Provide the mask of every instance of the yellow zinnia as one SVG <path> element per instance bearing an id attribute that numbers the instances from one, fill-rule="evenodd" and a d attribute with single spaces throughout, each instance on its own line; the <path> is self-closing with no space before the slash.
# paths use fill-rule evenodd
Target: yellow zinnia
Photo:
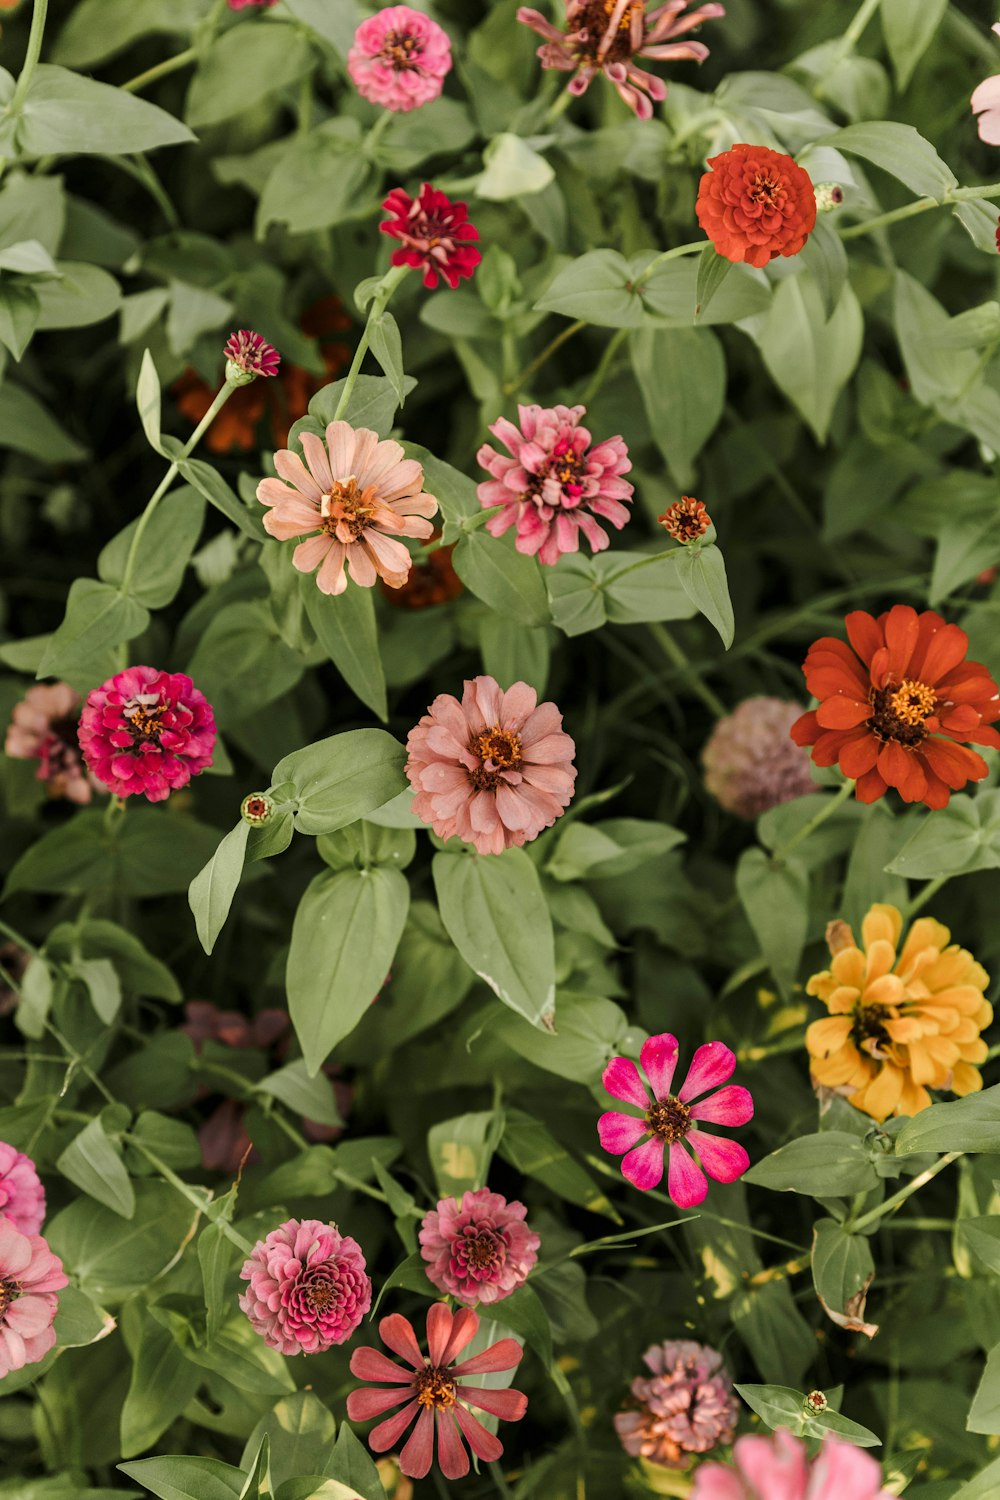
<path id="1" fill-rule="evenodd" d="M 831 1015 L 809 1025 L 806 1035 L 814 1083 L 846 1095 L 851 1103 L 880 1122 L 892 1115 L 914 1115 L 933 1103 L 927 1088 L 944 1089 L 964 1096 L 983 1087 L 978 1067 L 988 1055 L 980 1033 L 992 1022 L 993 1008 L 983 995 L 990 978 L 968 951 L 950 943 L 950 930 L 934 918 L 919 918 L 901 946 L 903 915 L 892 905 L 875 904 L 862 922 L 862 945 L 860 949 L 847 922 L 831 922 L 826 935 L 832 958 L 830 969 L 811 976 L 806 991 L 824 1001 Z"/>

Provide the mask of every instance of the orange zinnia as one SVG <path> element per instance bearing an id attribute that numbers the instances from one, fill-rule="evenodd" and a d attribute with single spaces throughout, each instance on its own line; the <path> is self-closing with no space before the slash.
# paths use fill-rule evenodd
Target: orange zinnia
<path id="1" fill-rule="evenodd" d="M 987 763 L 968 744 L 1000 748 L 1000 734 L 988 726 L 1000 716 L 1000 691 L 985 665 L 965 660 L 969 642 L 965 632 L 930 610 L 918 614 L 912 607 L 898 604 L 877 619 L 862 611 L 850 612 L 845 621 L 850 647 L 835 637 L 822 637 L 810 647 L 803 668 L 807 686 L 820 704 L 797 720 L 790 733 L 797 744 L 811 746 L 814 764 L 825 767 L 837 763 L 845 776 L 855 781 L 858 801 L 873 803 L 894 786 L 905 802 L 922 802 L 932 809 L 947 806 L 951 792 L 988 775 Z"/>
<path id="2" fill-rule="evenodd" d="M 816 223 L 817 207 L 815 191 L 809 175 L 791 156 L 763 147 L 741 143 L 707 161 L 710 169 L 701 179 L 696 206 L 697 219 L 719 254 L 732 262 L 764 267 L 776 256 L 793 256 L 802 250 Z"/>

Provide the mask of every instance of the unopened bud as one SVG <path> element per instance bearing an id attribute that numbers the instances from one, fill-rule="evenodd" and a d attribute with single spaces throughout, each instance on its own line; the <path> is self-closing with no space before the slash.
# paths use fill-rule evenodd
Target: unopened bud
<path id="1" fill-rule="evenodd" d="M 263 826 L 271 820 L 274 812 L 274 802 L 265 794 L 260 792 L 251 794 L 245 798 L 241 806 L 241 816 L 244 821 L 255 827 Z"/>
<path id="2" fill-rule="evenodd" d="M 842 187 L 835 183 L 826 183 L 816 186 L 815 191 L 816 204 L 818 213 L 826 213 L 842 205 L 844 200 L 844 192 Z"/>
<path id="3" fill-rule="evenodd" d="M 810 1412 L 817 1415 L 824 1413 L 828 1408 L 829 1403 L 827 1398 L 823 1392 L 819 1390 L 813 1390 L 804 1398 L 804 1406 Z"/>

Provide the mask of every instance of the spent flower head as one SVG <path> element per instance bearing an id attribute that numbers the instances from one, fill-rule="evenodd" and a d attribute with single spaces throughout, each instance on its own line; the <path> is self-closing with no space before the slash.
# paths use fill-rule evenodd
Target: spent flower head
<path id="1" fill-rule="evenodd" d="M 625 1452 L 651 1463 L 670 1468 L 686 1468 L 693 1454 L 703 1454 L 732 1441 L 739 1411 L 730 1376 L 723 1366 L 722 1357 L 715 1349 L 690 1340 L 668 1341 L 647 1348 L 643 1359 L 651 1375 L 638 1377 L 631 1382 L 629 1404 L 614 1417 L 614 1425 Z"/>
<path id="2" fill-rule="evenodd" d="M 701 752 L 706 788 L 723 808 L 741 818 L 754 819 L 772 808 L 816 790 L 808 752 L 789 737 L 791 728 L 801 715 L 801 705 L 758 694 L 741 702 L 732 712 L 718 720 Z"/>
<path id="3" fill-rule="evenodd" d="M 713 523 L 704 504 L 693 497 L 683 496 L 671 505 L 657 518 L 668 534 L 683 545 L 689 545 L 700 540 L 712 527 Z"/>

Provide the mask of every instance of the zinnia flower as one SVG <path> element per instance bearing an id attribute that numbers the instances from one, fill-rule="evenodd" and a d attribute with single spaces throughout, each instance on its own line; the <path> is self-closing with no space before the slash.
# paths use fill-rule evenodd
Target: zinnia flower
<path id="1" fill-rule="evenodd" d="M 0 1141 L 0 1218 L 7 1218 L 22 1234 L 33 1235 L 40 1231 L 45 1215 L 46 1204 L 45 1193 L 33 1161 L 8 1143 Z"/>
<path id="2" fill-rule="evenodd" d="M 790 729 L 802 714 L 800 705 L 767 696 L 753 696 L 740 703 L 734 711 L 717 722 L 701 753 L 706 787 L 724 809 L 749 820 L 781 804 L 817 789 L 811 773 L 809 753 L 790 739 Z"/>
<path id="3" fill-rule="evenodd" d="M 239 1299 L 240 1307 L 267 1345 L 287 1356 L 314 1353 L 348 1341 L 370 1308 L 372 1287 L 361 1248 L 353 1238 L 341 1235 L 335 1224 L 312 1220 L 289 1219 L 256 1244 L 239 1277 L 250 1285 Z"/>
<path id="4" fill-rule="evenodd" d="M 630 1386 L 633 1404 L 615 1416 L 614 1425 L 626 1453 L 669 1468 L 686 1468 L 691 1454 L 704 1453 L 732 1441 L 739 1409 L 728 1373 L 723 1367 L 722 1357 L 715 1349 L 687 1339 L 652 1345 L 642 1357 L 653 1378 L 637 1377 Z"/>
<path id="5" fill-rule="evenodd" d="M 69 1284 L 61 1263 L 40 1234 L 24 1234 L 10 1219 L 0 1216 L 0 1379 L 17 1370 L 41 1360 L 55 1344 L 54 1320 L 58 1309 L 57 1292 Z"/>
<path id="6" fill-rule="evenodd" d="M 426 15 L 405 5 L 386 7 L 358 26 L 347 60 L 349 74 L 362 97 L 393 112 L 406 112 L 430 102 L 441 94 L 444 79 L 452 65 L 450 41 L 443 29 Z"/>
<path id="7" fill-rule="evenodd" d="M 271 378 L 278 374 L 280 357 L 276 350 L 258 334 L 251 330 L 244 329 L 231 334 L 223 350 L 227 361 L 226 378 L 229 383 L 239 386 L 247 384 L 259 377 Z"/>
<path id="8" fill-rule="evenodd" d="M 799 254 L 815 225 L 817 210 L 815 192 L 809 175 L 788 155 L 755 145 L 736 144 L 728 151 L 707 160 L 710 169 L 701 179 L 696 206 L 697 219 L 720 255 L 729 260 L 763 268 L 773 257 Z"/>
<path id="9" fill-rule="evenodd" d="M 502 416 L 488 429 L 508 448 L 512 458 L 498 453 L 488 444 L 481 446 L 476 459 L 493 477 L 477 486 L 480 503 L 484 510 L 500 505 L 504 508 L 485 523 L 489 533 L 497 538 L 515 525 L 517 551 L 538 556 L 542 564 L 555 565 L 562 553 L 577 552 L 581 530 L 595 553 L 607 549 L 610 539 L 594 517 L 600 517 L 620 531 L 631 515 L 622 502 L 631 500 L 634 487 L 621 477 L 632 468 L 624 440 L 618 435 L 591 448 L 592 434 L 579 424 L 587 408 L 558 406 L 550 409 L 534 405 L 518 407 L 520 428 Z"/>
<path id="10" fill-rule="evenodd" d="M 831 1436 L 825 1440 L 817 1457 L 810 1462 L 805 1443 L 783 1429 L 769 1436 L 748 1435 L 738 1438 L 733 1448 L 733 1466 L 711 1462 L 698 1465 L 690 1500 L 775 1500 L 779 1495 L 782 1500 L 893 1500 L 889 1491 L 881 1488 L 881 1468 L 871 1456 L 849 1442 Z"/>
<path id="11" fill-rule="evenodd" d="M 847 1096 L 851 1103 L 880 1122 L 892 1114 L 914 1115 L 932 1103 L 928 1087 L 965 1095 L 983 1088 L 978 1066 L 987 1058 L 987 1047 L 980 1034 L 992 1021 L 993 1009 L 983 995 L 990 978 L 969 952 L 950 942 L 950 930 L 929 916 L 917 919 L 903 942 L 903 917 L 893 905 L 875 904 L 862 921 L 862 948 L 857 947 L 851 928 L 844 921 L 831 922 L 826 935 L 833 961 L 829 970 L 811 976 L 806 992 L 823 1000 L 831 1015 L 809 1025 L 806 1036 L 814 1082 Z"/>
<path id="12" fill-rule="evenodd" d="M 380 1339 L 410 1367 L 401 1367 L 370 1346 L 353 1351 L 350 1370 L 361 1379 L 390 1385 L 388 1390 L 360 1389 L 347 1397 L 347 1413 L 351 1422 L 364 1421 L 402 1405 L 403 1409 L 374 1428 L 367 1441 L 376 1454 L 389 1451 L 416 1418 L 416 1425 L 399 1456 L 400 1471 L 409 1478 L 425 1478 L 433 1461 L 436 1428 L 438 1465 L 446 1479 L 460 1479 L 471 1467 L 462 1437 L 479 1459 L 492 1463 L 502 1457 L 503 1445 L 469 1410 L 471 1406 L 507 1421 L 521 1420 L 527 1408 L 527 1398 L 517 1390 L 485 1388 L 462 1383 L 462 1377 L 511 1370 L 519 1364 L 523 1351 L 516 1339 L 506 1338 L 456 1365 L 457 1357 L 475 1337 L 479 1326 L 478 1314 L 464 1306 L 454 1313 L 443 1303 L 433 1303 L 427 1313 L 428 1356 L 423 1355 L 410 1322 L 396 1313 L 379 1321 Z"/>
<path id="13" fill-rule="evenodd" d="M 575 741 L 562 731 L 562 716 L 554 702 L 537 703 L 537 692 L 523 681 L 502 692 L 494 677 L 480 676 L 465 682 L 462 703 L 450 694 L 440 694 L 408 736 L 405 771 L 415 791 L 412 810 L 444 840 L 456 836 L 475 847 L 480 854 L 499 853 L 512 846 L 522 846 L 555 822 L 573 797 Z"/>
<path id="14" fill-rule="evenodd" d="M 657 518 L 669 535 L 682 544 L 688 545 L 706 534 L 713 524 L 704 504 L 692 497 L 683 496 Z"/>
<path id="15" fill-rule="evenodd" d="M 584 95 L 592 79 L 600 72 L 615 86 L 621 97 L 640 119 L 652 116 L 652 101 L 662 101 L 668 92 L 662 80 L 638 67 L 634 59 L 638 56 L 658 61 L 683 60 L 705 61 L 709 50 L 702 42 L 674 40 L 709 20 L 725 15 L 723 4 L 709 3 L 684 16 L 689 0 L 671 0 L 648 8 L 644 0 L 565 0 L 568 31 L 561 31 L 536 9 L 521 6 L 516 17 L 546 39 L 537 52 L 543 68 L 576 73 L 568 86 L 569 94 Z"/>
<path id="16" fill-rule="evenodd" d="M 978 85 L 971 97 L 971 109 L 977 117 L 977 127 L 980 138 L 988 144 L 1000 145 L 1000 75 L 993 75 Z M 991 27 L 1000 36 L 1000 22 Z"/>
<path id="17" fill-rule="evenodd" d="M 51 797 L 62 797 L 81 805 L 89 803 L 99 783 L 87 774 L 80 752 L 77 736 L 81 697 L 65 682 L 37 684 L 28 689 L 23 700 L 14 707 L 5 742 L 5 753 L 13 758 L 38 760 L 36 779 L 44 782 Z"/>
<path id="18" fill-rule="evenodd" d="M 426 540 L 434 530 L 429 519 L 437 511 L 437 499 L 422 491 L 423 473 L 420 463 L 405 458 L 403 448 L 393 440 L 380 441 L 375 432 L 365 428 L 354 429 L 344 421 L 332 421 L 326 429 L 325 441 L 306 431 L 299 436 L 307 463 L 287 448 L 274 453 L 274 465 L 281 479 L 264 478 L 256 488 L 259 501 L 270 508 L 263 521 L 266 530 L 279 540 L 308 537 L 296 547 L 292 561 L 298 570 L 307 574 L 318 568 L 316 583 L 323 593 L 337 595 L 347 589 L 347 572 L 356 586 L 371 587 L 379 576 L 392 587 L 400 587 L 407 579 L 412 561 L 408 549 L 395 537 L 404 536 Z"/>
<path id="19" fill-rule="evenodd" d="M 464 1193 L 460 1204 L 453 1196 L 439 1201 L 437 1208 L 426 1213 L 419 1232 L 421 1254 L 428 1265 L 427 1278 L 441 1291 L 466 1304 L 491 1304 L 503 1299 L 523 1283 L 536 1262 L 540 1239 L 524 1222 L 528 1211 L 521 1202 L 510 1202 L 485 1188 Z"/>
<path id="20" fill-rule="evenodd" d="M 748 1089 L 737 1085 L 722 1087 L 735 1071 L 735 1054 L 721 1042 L 714 1041 L 697 1048 L 682 1088 L 676 1095 L 670 1092 L 678 1056 L 678 1040 L 668 1033 L 648 1038 L 641 1048 L 640 1062 L 652 1089 L 652 1100 L 634 1061 L 622 1056 L 613 1057 L 603 1073 L 603 1086 L 609 1094 L 643 1110 L 642 1116 L 615 1112 L 604 1113 L 597 1124 L 602 1147 L 611 1154 L 623 1155 L 622 1174 L 641 1191 L 656 1188 L 663 1177 L 665 1149 L 669 1148 L 668 1194 L 679 1208 L 691 1208 L 704 1200 L 708 1186 L 705 1173 L 724 1184 L 735 1181 L 749 1168 L 749 1157 L 741 1144 L 698 1129 L 699 1121 L 736 1127 L 745 1124 L 753 1117 L 753 1102 Z"/>
<path id="21" fill-rule="evenodd" d="M 143 793 L 150 802 L 162 801 L 211 765 L 216 733 L 212 707 L 186 674 L 164 672 L 148 666 L 135 666 L 122 671 L 89 693 L 80 719 L 79 743 L 89 769 L 113 794 L 122 797 Z"/>
<path id="22" fill-rule="evenodd" d="M 380 231 L 402 242 L 402 248 L 392 251 L 391 265 L 423 268 L 423 285 L 430 289 L 436 288 L 440 276 L 454 290 L 461 279 L 471 277 L 482 256 L 475 243 L 479 238 L 478 230 L 468 221 L 467 206 L 464 202 L 453 202 L 443 193 L 424 182 L 417 198 L 413 199 L 401 188 L 392 189 L 381 207 L 392 216 L 380 224 Z"/>
<path id="23" fill-rule="evenodd" d="M 850 613 L 845 621 L 850 647 L 835 637 L 822 637 L 810 647 L 803 669 L 809 691 L 820 701 L 816 710 L 805 713 L 791 728 L 795 743 L 812 747 L 813 762 L 820 767 L 838 764 L 844 775 L 857 782 L 856 799 L 870 804 L 895 786 L 904 802 L 922 802 L 932 808 L 946 807 L 952 791 L 989 774 L 985 760 L 965 745 L 971 743 L 999 748 L 1000 734 L 987 726 L 1000 716 L 998 689 L 985 665 L 966 661 L 967 633 L 930 610 L 918 614 L 911 606 L 897 605 L 876 619 L 862 610 Z"/>
<path id="24" fill-rule="evenodd" d="M 228 0 L 228 5 L 231 10 L 239 10 L 252 7 L 263 8 L 272 6 L 278 3 L 278 0 Z"/>

